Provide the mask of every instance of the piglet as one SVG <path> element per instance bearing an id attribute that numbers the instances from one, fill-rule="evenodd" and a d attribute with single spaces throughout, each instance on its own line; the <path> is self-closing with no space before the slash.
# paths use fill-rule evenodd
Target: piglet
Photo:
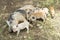
<path id="1" fill-rule="evenodd" d="M 19 34 L 20 30 L 26 28 L 27 29 L 27 33 L 29 33 L 29 23 L 26 19 L 25 21 L 16 25 L 15 25 L 12 27 L 13 31 L 13 32 L 17 32 L 17 37 Z"/>

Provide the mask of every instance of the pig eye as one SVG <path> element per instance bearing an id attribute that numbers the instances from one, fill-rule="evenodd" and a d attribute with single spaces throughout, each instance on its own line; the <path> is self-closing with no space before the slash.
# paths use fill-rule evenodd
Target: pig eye
<path id="1" fill-rule="evenodd" d="M 30 14 L 30 12 L 27 13 Z"/>
<path id="2" fill-rule="evenodd" d="M 35 19 L 35 17 L 31 17 L 34 19 Z"/>

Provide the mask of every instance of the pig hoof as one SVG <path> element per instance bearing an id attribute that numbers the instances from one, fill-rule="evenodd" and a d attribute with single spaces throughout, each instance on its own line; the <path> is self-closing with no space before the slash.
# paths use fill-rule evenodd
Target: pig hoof
<path id="1" fill-rule="evenodd" d="M 12 29 L 10 32 L 9 30 L 9 33 L 13 33 Z"/>

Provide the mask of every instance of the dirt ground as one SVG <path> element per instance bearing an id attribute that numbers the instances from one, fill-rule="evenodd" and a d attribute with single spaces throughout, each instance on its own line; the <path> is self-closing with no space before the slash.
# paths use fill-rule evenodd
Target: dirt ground
<path id="1" fill-rule="evenodd" d="M 40 23 L 40 27 L 36 27 L 30 28 L 29 34 L 26 33 L 26 29 L 22 30 L 21 31 L 18 38 L 16 35 L 16 33 L 9 33 L 8 31 L 8 27 L 5 21 L 6 19 L 7 21 L 7 19 L 10 14 L 11 13 L 15 11 L 17 9 L 23 6 L 23 5 L 30 4 L 35 4 L 31 2 L 33 1 L 29 0 L 31 1 L 25 0 L 9 0 L 11 1 L 7 0 L 0 0 L 0 40 L 60 40 L 60 10 L 54 10 L 56 11 L 55 16 L 54 20 L 53 18 L 52 20 L 49 16 L 45 22 L 44 24 L 44 22 Z M 27 1 L 27 2 L 26 3 L 26 1 Z"/>
<path id="2" fill-rule="evenodd" d="M 30 28 L 30 30 L 29 34 L 26 33 L 26 29 L 22 30 L 21 31 L 18 38 L 16 35 L 16 33 L 9 33 L 8 31 L 8 27 L 5 29 L 4 30 L 4 31 L 0 33 L 1 35 L 0 36 L 0 40 L 60 40 L 60 26 L 59 28 L 60 24 L 60 12 L 58 11 L 56 11 L 56 14 L 54 15 L 56 15 L 54 19 L 48 18 L 48 21 L 47 19 L 45 23 L 41 23 L 40 26 L 41 27 L 36 27 Z M 6 25 L 5 23 L 4 27 Z M 5 27 L 1 28 L 3 29 Z M 1 31 L 1 30 L 0 29 L 0 31 Z"/>

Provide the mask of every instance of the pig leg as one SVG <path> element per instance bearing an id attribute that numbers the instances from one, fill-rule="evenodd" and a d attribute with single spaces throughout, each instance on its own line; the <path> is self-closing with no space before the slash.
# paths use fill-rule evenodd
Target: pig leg
<path id="1" fill-rule="evenodd" d="M 17 31 L 17 37 L 19 34 L 20 30 Z"/>
<path id="2" fill-rule="evenodd" d="M 9 27 L 9 32 L 12 33 L 13 32 L 11 27 Z"/>
<path id="3" fill-rule="evenodd" d="M 29 33 L 29 26 L 25 28 L 27 28 L 27 33 Z"/>
<path id="4" fill-rule="evenodd" d="M 8 23 L 9 28 L 9 32 L 12 32 L 12 29 L 10 25 L 10 21 L 6 21 L 7 25 Z"/>

